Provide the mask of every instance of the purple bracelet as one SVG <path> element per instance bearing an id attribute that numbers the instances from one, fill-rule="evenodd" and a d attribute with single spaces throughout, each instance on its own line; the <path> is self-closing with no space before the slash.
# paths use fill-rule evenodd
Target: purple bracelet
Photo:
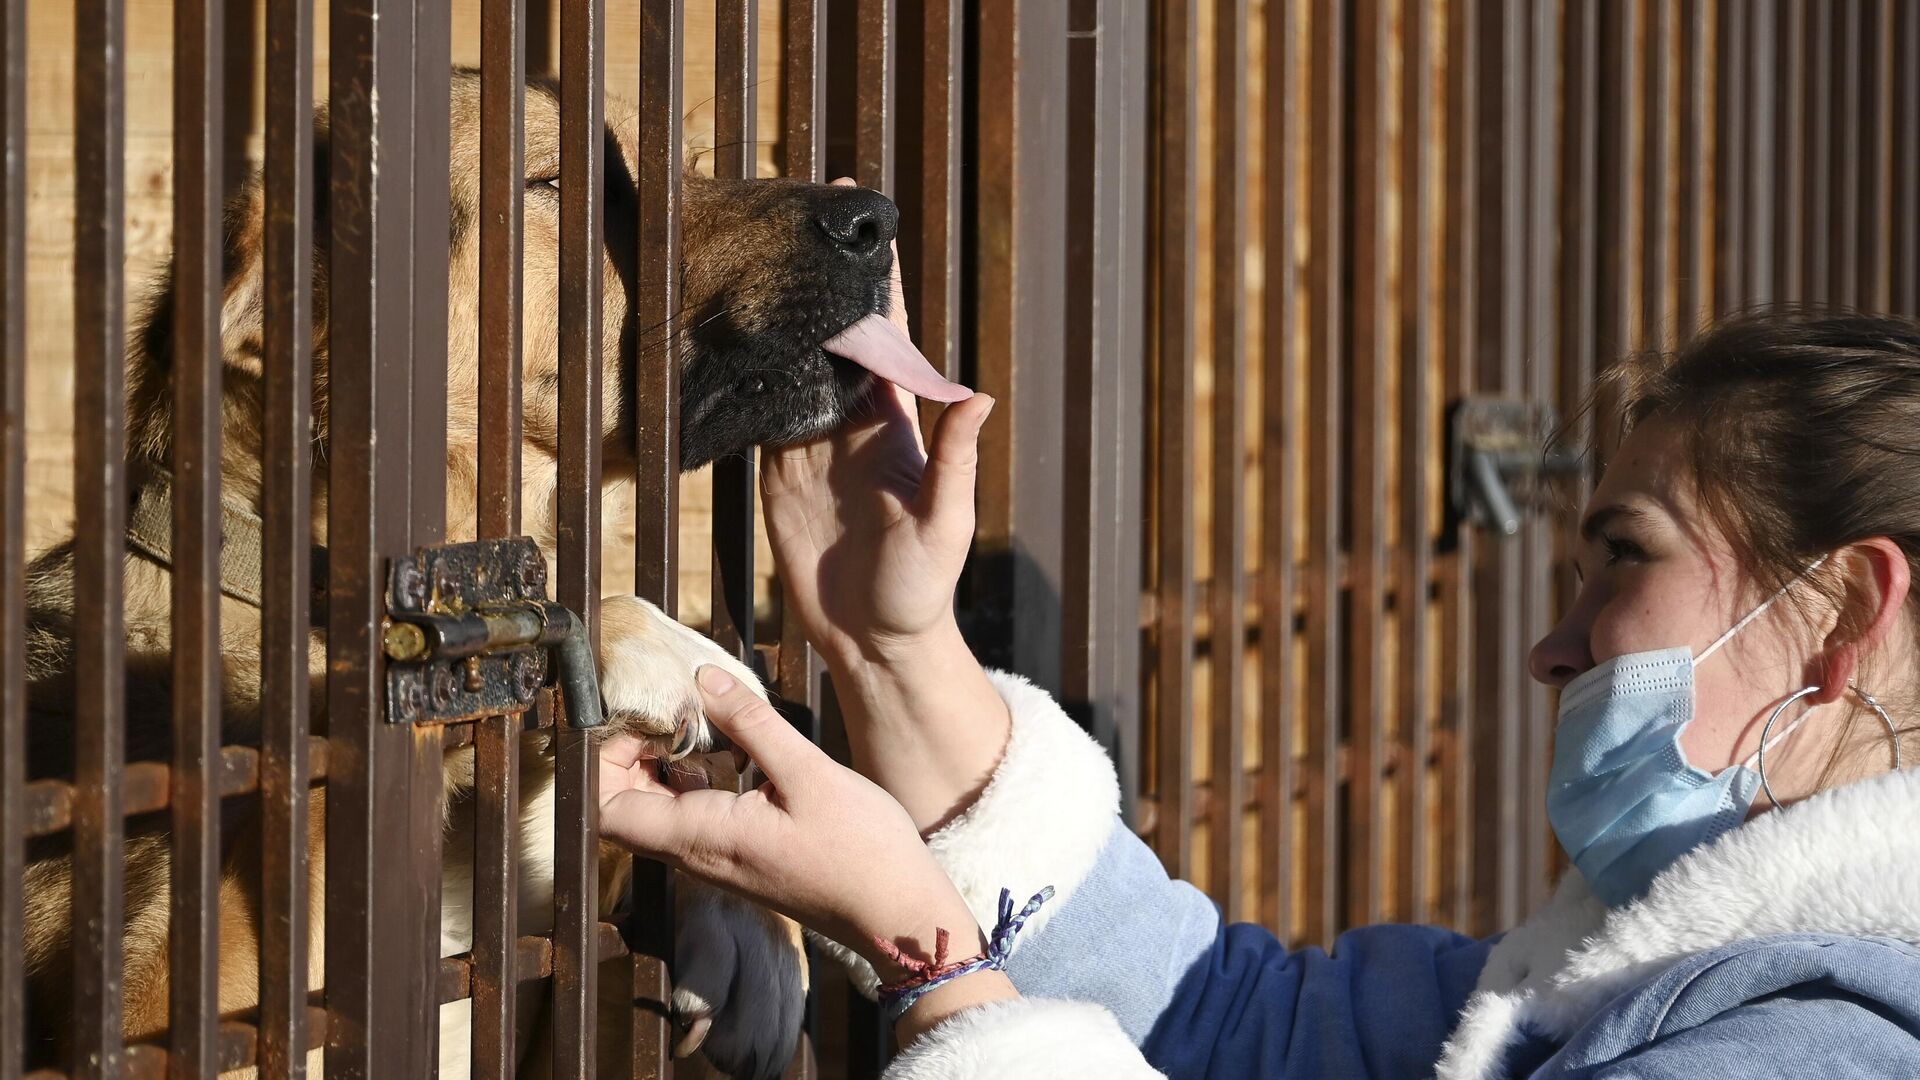
<path id="1" fill-rule="evenodd" d="M 938 931 L 934 959 L 930 962 L 909 957 L 884 939 L 875 939 L 881 950 L 908 969 L 911 974 L 898 982 L 881 986 L 878 992 L 879 1002 L 889 1023 L 895 1022 L 923 996 L 939 985 L 982 970 L 1003 970 L 1017 934 L 1027 921 L 1054 893 L 1053 886 L 1047 886 L 1034 895 L 1020 911 L 1014 912 L 1010 891 L 1002 888 L 999 900 L 999 917 L 984 952 L 973 957 L 950 963 L 945 960 L 949 934 L 944 928 Z"/>

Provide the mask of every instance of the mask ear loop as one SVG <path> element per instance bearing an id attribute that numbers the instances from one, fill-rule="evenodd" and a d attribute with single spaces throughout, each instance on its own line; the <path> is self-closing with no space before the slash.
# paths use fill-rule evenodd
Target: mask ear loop
<path id="1" fill-rule="evenodd" d="M 1755 757 L 1762 786 L 1771 804 L 1780 805 L 1768 782 L 1764 762 L 1765 754 L 1771 742 L 1768 737 L 1772 726 L 1787 707 L 1804 698 L 1821 690 L 1820 686 L 1808 686 L 1792 694 L 1773 711 L 1764 725 Z M 1884 707 L 1868 692 L 1855 684 L 1848 688 L 1874 711 L 1886 725 L 1893 748 L 1893 771 L 1899 771 L 1902 767 L 1900 743 L 1897 729 Z M 1791 735 L 1810 714 L 1810 712 L 1797 720 L 1780 736 L 1781 741 Z"/>

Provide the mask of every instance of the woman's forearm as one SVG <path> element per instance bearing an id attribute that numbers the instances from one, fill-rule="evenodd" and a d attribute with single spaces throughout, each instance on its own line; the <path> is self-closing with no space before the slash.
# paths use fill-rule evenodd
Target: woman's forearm
<path id="1" fill-rule="evenodd" d="M 941 826 L 969 806 L 991 778 L 1007 743 L 1011 722 L 1007 708 L 955 627 L 933 638 L 881 654 L 828 659 L 837 698 L 844 716 L 854 765 L 905 807 L 923 834 Z"/>

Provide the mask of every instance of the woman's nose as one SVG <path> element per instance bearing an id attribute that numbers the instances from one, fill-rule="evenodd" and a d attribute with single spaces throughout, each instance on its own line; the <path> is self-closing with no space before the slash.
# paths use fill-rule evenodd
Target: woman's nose
<path id="1" fill-rule="evenodd" d="M 1575 677 L 1594 666 L 1590 648 L 1590 627 L 1580 604 L 1576 604 L 1556 626 L 1533 646 L 1529 656 L 1529 672 L 1534 679 L 1556 689 L 1562 688 Z"/>

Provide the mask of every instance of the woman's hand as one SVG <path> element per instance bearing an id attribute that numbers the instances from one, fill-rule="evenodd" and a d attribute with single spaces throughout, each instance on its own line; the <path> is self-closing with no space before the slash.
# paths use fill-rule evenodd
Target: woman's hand
<path id="1" fill-rule="evenodd" d="M 875 945 L 878 937 L 916 955 L 931 955 L 939 928 L 953 934 L 952 952 L 961 956 L 984 948 L 984 940 L 969 909 L 926 848 L 904 809 L 873 783 L 832 761 L 765 703 L 720 668 L 702 667 L 699 678 L 709 719 L 758 765 L 768 782 L 742 795 L 713 789 L 677 791 L 658 780 L 637 739 L 612 739 L 601 751 L 601 832 L 605 837 L 761 903 L 843 943 L 870 961 L 885 982 L 906 974 Z M 902 1020 L 902 1042 L 962 1007 L 1014 994 L 998 972 L 982 972 L 925 996 Z"/>
<path id="2" fill-rule="evenodd" d="M 855 765 L 901 803 L 921 830 L 931 830 L 971 804 L 996 767 L 1011 728 L 1007 710 L 963 640 L 954 616 L 954 591 L 972 541 L 979 433 L 995 402 L 980 394 L 947 407 L 936 423 L 930 448 L 923 449 L 914 398 L 890 384 L 880 383 L 863 413 L 820 440 L 766 453 L 761 470 L 763 512 L 784 597 L 832 671 Z M 896 251 L 891 319 L 907 332 Z"/>

